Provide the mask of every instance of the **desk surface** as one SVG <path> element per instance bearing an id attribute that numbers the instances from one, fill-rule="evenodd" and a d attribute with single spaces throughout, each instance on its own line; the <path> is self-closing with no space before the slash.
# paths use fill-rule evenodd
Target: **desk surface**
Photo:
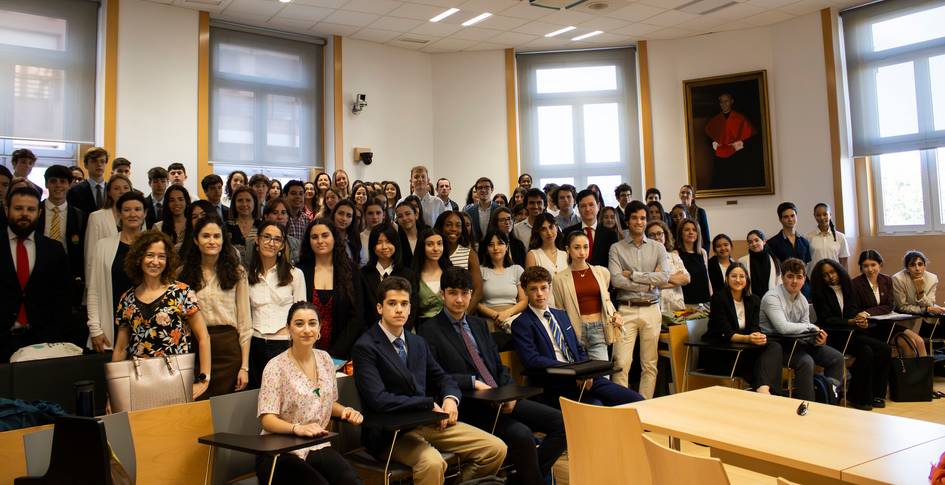
<path id="1" fill-rule="evenodd" d="M 466 398 L 490 402 L 503 402 L 529 398 L 543 393 L 543 388 L 521 386 L 512 384 L 486 390 L 471 390 L 463 393 L 463 397 Z"/>
<path id="2" fill-rule="evenodd" d="M 393 431 L 406 428 L 413 428 L 419 426 L 437 423 L 448 417 L 448 413 L 436 412 L 432 410 L 402 412 L 382 413 L 368 413 L 364 415 L 364 420 L 361 426 L 378 428 L 388 431 Z"/>
<path id="3" fill-rule="evenodd" d="M 945 437 L 945 426 L 923 421 L 880 414 L 811 402 L 806 417 L 795 414 L 800 400 L 765 395 L 722 387 L 711 387 L 626 405 L 637 409 L 644 428 L 748 457 L 836 479 L 841 479 L 841 471 L 929 441 Z"/>
<path id="4" fill-rule="evenodd" d="M 231 433 L 216 433 L 198 438 L 199 443 L 253 454 L 268 455 L 275 455 L 313 446 L 333 439 L 338 433 L 329 432 L 319 436 L 308 438 L 285 434 L 244 435 Z"/>
<path id="5" fill-rule="evenodd" d="M 867 485 L 891 484 L 902 485 L 928 485 L 931 465 L 938 462 L 939 458 L 945 450 L 945 438 L 942 438 L 906 449 L 848 469 L 842 472 L 842 479 L 846 482 Z"/>

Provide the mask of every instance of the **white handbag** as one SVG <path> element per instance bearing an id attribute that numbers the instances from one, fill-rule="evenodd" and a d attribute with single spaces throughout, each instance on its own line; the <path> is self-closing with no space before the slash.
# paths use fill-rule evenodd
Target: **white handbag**
<path id="1" fill-rule="evenodd" d="M 105 374 L 112 412 L 132 411 L 166 405 L 183 403 L 192 401 L 192 391 L 194 380 L 194 370 L 195 354 L 164 355 L 160 357 L 144 358 L 134 357 L 130 360 L 105 363 Z"/>

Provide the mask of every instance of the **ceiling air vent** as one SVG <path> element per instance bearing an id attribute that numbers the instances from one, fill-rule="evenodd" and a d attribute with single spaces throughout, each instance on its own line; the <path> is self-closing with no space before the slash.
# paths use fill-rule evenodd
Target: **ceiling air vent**
<path id="1" fill-rule="evenodd" d="M 737 2 L 730 0 L 695 0 L 677 7 L 674 9 L 676 10 L 692 14 L 700 15 L 704 15 L 724 9 L 736 4 Z"/>

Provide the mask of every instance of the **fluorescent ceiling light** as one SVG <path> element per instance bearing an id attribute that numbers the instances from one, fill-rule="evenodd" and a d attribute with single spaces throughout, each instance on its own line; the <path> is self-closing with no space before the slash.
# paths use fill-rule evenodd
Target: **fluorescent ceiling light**
<path id="1" fill-rule="evenodd" d="M 493 15 L 487 11 L 485 13 L 481 14 L 466 21 L 461 24 L 463 27 L 467 27 L 473 25 L 482 21 Z"/>
<path id="2" fill-rule="evenodd" d="M 438 22 L 460 11 L 458 8 L 451 8 L 443 12 L 428 20 L 431 22 Z"/>
<path id="3" fill-rule="evenodd" d="M 279 0 L 280 3 L 289 3 L 293 0 Z"/>
<path id="4" fill-rule="evenodd" d="M 546 33 L 544 37 L 553 37 L 563 33 L 565 33 L 575 29 L 577 28 L 573 26 L 569 26 L 564 28 L 563 28 L 547 34 Z"/>
<path id="5" fill-rule="evenodd" d="M 599 30 L 578 36 L 575 37 L 570 40 L 574 41 L 577 41 L 586 39 L 600 34 L 604 32 L 602 31 Z"/>

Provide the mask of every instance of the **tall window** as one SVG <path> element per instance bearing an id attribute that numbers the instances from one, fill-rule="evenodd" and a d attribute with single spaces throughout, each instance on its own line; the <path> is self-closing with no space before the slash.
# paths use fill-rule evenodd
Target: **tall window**
<path id="1" fill-rule="evenodd" d="M 211 30 L 211 159 L 217 173 L 227 173 L 236 169 L 249 169 L 249 173 L 262 172 L 307 174 L 309 168 L 322 166 L 319 133 L 322 109 L 320 105 L 322 46 L 314 39 L 306 41 L 277 37 L 213 26 Z"/>
<path id="2" fill-rule="evenodd" d="M 95 84 L 98 2 L 67 0 L 0 0 L 0 137 L 23 140 L 40 140 L 58 142 L 92 142 L 94 136 Z"/>
<path id="3" fill-rule="evenodd" d="M 538 187 L 550 182 L 561 184 L 568 183 L 581 188 L 596 183 L 601 189 L 607 205 L 616 205 L 613 189 L 622 182 L 628 182 L 641 193 L 635 74 L 635 53 L 633 49 L 614 49 L 598 51 L 539 54 L 518 54 L 518 65 L 523 169 L 532 175 Z"/>
<path id="4" fill-rule="evenodd" d="M 849 89 L 853 155 L 871 157 L 877 198 L 879 230 L 886 233 L 905 232 L 945 232 L 945 122 L 945 1 L 888 0 L 841 13 Z"/>

